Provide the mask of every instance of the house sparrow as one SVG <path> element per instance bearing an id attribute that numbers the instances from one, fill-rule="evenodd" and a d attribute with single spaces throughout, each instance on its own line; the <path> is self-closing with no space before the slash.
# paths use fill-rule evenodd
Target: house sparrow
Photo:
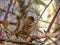
<path id="1" fill-rule="evenodd" d="M 32 16 L 28 16 L 27 18 L 26 16 L 26 20 L 25 24 L 22 29 L 18 34 L 20 33 L 24 35 L 30 35 L 33 30 L 34 30 L 33 26 L 32 22 L 33 24 L 34 18 Z"/>

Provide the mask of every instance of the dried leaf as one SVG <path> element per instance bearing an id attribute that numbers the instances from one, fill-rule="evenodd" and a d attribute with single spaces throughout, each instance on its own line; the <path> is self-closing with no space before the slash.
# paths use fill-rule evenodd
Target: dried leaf
<path id="1" fill-rule="evenodd" d="M 8 27 L 9 24 L 7 20 L 3 22 L 5 23 L 4 24 L 3 23 L 4 27 Z"/>

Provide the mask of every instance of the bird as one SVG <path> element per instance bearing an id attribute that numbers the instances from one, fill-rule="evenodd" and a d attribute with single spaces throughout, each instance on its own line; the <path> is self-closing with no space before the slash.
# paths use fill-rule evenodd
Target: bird
<path id="1" fill-rule="evenodd" d="M 27 15 L 25 24 L 22 29 L 16 36 L 19 36 L 17 35 L 22 34 L 24 36 L 25 35 L 26 36 L 30 36 L 30 35 L 33 31 L 34 30 L 32 22 L 33 24 L 34 20 L 34 17 L 30 16 L 28 16 Z"/>
<path id="2" fill-rule="evenodd" d="M 31 16 L 27 16 L 26 18 L 26 22 L 24 26 L 23 27 L 22 33 L 24 34 L 31 35 L 29 34 L 33 31 L 33 27 L 32 23 L 34 22 L 34 18 Z"/>

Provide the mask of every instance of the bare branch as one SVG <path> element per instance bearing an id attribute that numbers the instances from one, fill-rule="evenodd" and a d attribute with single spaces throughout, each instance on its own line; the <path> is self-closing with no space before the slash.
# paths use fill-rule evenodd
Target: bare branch
<path id="1" fill-rule="evenodd" d="M 24 44 L 33 45 L 40 45 L 38 43 L 34 43 L 23 41 L 18 40 L 8 39 L 0 38 L 1 41 L 11 42 L 16 43 Z"/>
<path id="2" fill-rule="evenodd" d="M 48 8 L 52 1 L 53 0 L 51 0 L 47 6 L 45 8 L 42 13 L 38 19 L 38 22 L 42 16 L 47 8 Z"/>
<path id="3" fill-rule="evenodd" d="M 33 39 L 35 39 L 46 38 L 46 36 L 49 37 L 60 38 L 60 35 L 59 35 L 55 33 L 47 33 L 45 34 L 44 32 L 43 34 L 39 34 L 31 37 Z M 36 45 L 36 44 L 39 45 L 38 43 L 32 43 L 30 42 L 17 40 L 9 39 L 0 38 L 1 41 L 11 42 L 16 43 L 25 44 L 29 44 L 33 45 L 31 44 Z"/>
<path id="4" fill-rule="evenodd" d="M 35 36 L 32 36 L 33 40 L 34 39 L 46 38 L 46 35 L 48 37 L 59 38 L 60 38 L 60 34 L 59 36 L 55 33 L 45 33 L 47 34 L 43 33 L 41 34 L 39 34 Z"/>
<path id="5" fill-rule="evenodd" d="M 59 6 L 51 22 L 48 27 L 47 32 L 49 32 L 51 28 L 51 27 L 53 24 L 60 10 L 60 4 Z"/>

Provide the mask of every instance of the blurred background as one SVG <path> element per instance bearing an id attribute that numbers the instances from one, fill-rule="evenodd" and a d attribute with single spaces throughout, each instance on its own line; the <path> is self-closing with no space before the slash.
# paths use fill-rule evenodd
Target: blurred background
<path id="1" fill-rule="evenodd" d="M 55 14 L 57 9 L 58 9 L 58 7 L 60 4 L 60 0 L 18 0 L 13 0 L 13 1 L 8 14 L 8 18 L 4 21 L 4 24 L 0 24 L 0 28 L 2 28 L 2 35 L 0 37 L 2 37 L 6 39 L 15 39 L 15 36 L 14 35 L 10 36 L 8 36 L 12 34 L 10 33 L 14 31 L 20 30 L 22 25 L 24 26 L 24 22 L 27 16 L 32 16 L 34 18 L 34 22 L 32 23 L 34 30 L 35 31 L 33 31 L 29 34 L 30 36 L 35 35 L 42 33 L 46 33 L 45 30 L 46 32 L 49 25 L 51 22 L 51 21 L 53 18 Z M 0 0 L 0 20 L 4 20 L 5 15 L 9 5 L 10 1 L 11 0 Z M 60 43 L 60 41 L 56 41 L 58 39 L 56 38 L 51 38 L 51 40 L 48 38 L 42 38 L 40 39 L 36 39 L 36 41 L 32 41 L 33 43 L 37 43 L 41 41 L 42 42 L 44 42 L 44 45 L 59 45 Z M 59 12 L 57 17 L 54 22 L 50 30 L 50 33 L 53 33 L 56 29 L 60 27 L 60 12 Z M 20 44 L 15 44 L 11 42 L 7 42 L 3 41 L 3 44 L 0 45 L 18 45 Z M 21 38 L 20 36 L 22 35 L 19 36 L 18 34 L 18 38 L 17 40 L 24 40 L 22 39 Z M 60 34 L 60 33 L 59 29 L 56 33 L 55 31 L 56 34 Z M 55 41 L 57 42 L 51 43 L 54 41 Z M 29 1 L 30 1 L 30 5 L 29 2 Z M 21 33 L 17 33 L 19 34 Z"/>

